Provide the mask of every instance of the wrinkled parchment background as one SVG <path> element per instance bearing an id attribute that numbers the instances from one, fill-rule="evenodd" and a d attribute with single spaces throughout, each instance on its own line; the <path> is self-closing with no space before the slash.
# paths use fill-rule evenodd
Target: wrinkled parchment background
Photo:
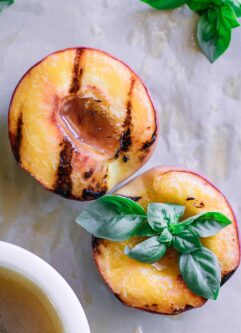
<path id="1" fill-rule="evenodd" d="M 93 333 L 209 333 L 213 332 L 228 333 L 241 333 L 241 270 L 236 274 L 231 281 L 224 286 L 217 302 L 210 302 L 200 310 L 191 311 L 181 316 L 171 318 L 153 315 L 126 308 L 119 303 L 104 286 L 91 257 L 90 246 L 90 237 L 74 223 L 74 219 L 83 208 L 84 204 L 64 200 L 42 189 L 33 179 L 18 168 L 11 154 L 7 136 L 7 112 L 11 95 L 16 84 L 24 72 L 42 57 L 55 50 L 72 46 L 84 45 L 103 49 L 124 60 L 144 79 L 150 90 L 160 114 L 160 137 L 158 146 L 152 159 L 141 171 L 159 164 L 170 164 L 192 168 L 205 174 L 226 193 L 239 217 L 241 217 L 241 70 L 240 62 L 241 46 L 241 29 L 234 30 L 232 45 L 226 55 L 211 66 L 196 47 L 194 34 L 197 17 L 187 9 L 183 8 L 172 12 L 160 12 L 152 10 L 137 0 L 47 0 L 17 0 L 15 5 L 0 15 L 0 239 L 22 246 L 41 256 L 56 268 L 66 279 L 74 289 L 84 307 Z"/>

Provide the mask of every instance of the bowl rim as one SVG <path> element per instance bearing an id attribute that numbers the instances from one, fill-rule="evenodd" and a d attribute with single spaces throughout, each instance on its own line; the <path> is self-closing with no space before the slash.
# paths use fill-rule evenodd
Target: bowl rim
<path id="1" fill-rule="evenodd" d="M 0 267 L 8 268 L 22 275 L 34 283 L 46 294 L 58 313 L 64 329 L 64 333 L 90 333 L 90 331 L 87 319 L 83 309 L 77 297 L 72 289 L 66 281 L 52 266 L 35 254 L 21 247 L 6 242 L 0 241 Z"/>

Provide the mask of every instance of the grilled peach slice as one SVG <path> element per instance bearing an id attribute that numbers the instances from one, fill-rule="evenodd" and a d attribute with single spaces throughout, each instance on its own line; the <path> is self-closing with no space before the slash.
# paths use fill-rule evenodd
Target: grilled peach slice
<path id="1" fill-rule="evenodd" d="M 194 294 L 186 287 L 178 268 L 178 254 L 173 249 L 169 249 L 164 257 L 158 262 L 154 264 L 145 264 L 131 259 L 124 254 L 124 249 L 126 245 L 132 246 L 141 240 L 139 239 L 132 239 L 126 242 L 115 242 L 94 238 L 93 244 L 94 257 L 99 270 L 105 281 L 117 297 L 126 305 L 157 313 L 169 315 L 178 314 L 190 309 L 202 306 L 207 300 Z M 192 172 L 172 167 L 157 167 L 139 176 L 116 192 L 117 194 L 137 200 L 145 209 L 150 202 L 174 203 L 186 206 L 184 219 L 205 211 L 217 211 L 226 215 L 233 223 L 214 236 L 202 240 L 203 244 L 216 254 L 221 267 L 222 277 L 222 284 L 226 282 L 239 266 L 240 260 L 240 248 L 236 220 L 233 212 L 229 204 L 221 192 L 206 179 Z"/>
<path id="2" fill-rule="evenodd" d="M 131 175 L 143 165 L 152 153 L 157 135 L 156 113 L 148 93 L 142 82 L 132 70 L 120 61 L 101 51 L 85 48 L 73 48 L 57 52 L 48 56 L 28 71 L 17 86 L 12 99 L 9 112 L 9 133 L 11 146 L 17 162 L 47 189 L 55 192 L 67 198 L 82 200 L 89 200 L 94 199 L 104 194 L 114 186 Z"/>

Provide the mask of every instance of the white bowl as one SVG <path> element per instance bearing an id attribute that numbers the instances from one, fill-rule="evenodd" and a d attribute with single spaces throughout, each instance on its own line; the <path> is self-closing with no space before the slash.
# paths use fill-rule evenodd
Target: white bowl
<path id="1" fill-rule="evenodd" d="M 40 258 L 32 253 L 20 247 L 0 241 L 0 267 L 3 267 L 11 269 L 21 274 L 34 283 L 45 293 L 55 306 L 63 325 L 65 333 L 90 333 L 88 323 L 82 307 L 72 289 L 59 273 L 52 267 Z"/>

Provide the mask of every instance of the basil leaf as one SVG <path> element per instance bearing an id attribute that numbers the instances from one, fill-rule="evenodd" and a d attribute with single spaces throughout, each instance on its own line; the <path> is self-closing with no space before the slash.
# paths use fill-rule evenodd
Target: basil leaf
<path id="1" fill-rule="evenodd" d="M 134 235 L 141 237 L 146 236 L 144 237 L 149 237 L 157 234 L 158 232 L 153 230 L 150 225 L 149 225 L 146 220 L 146 222 L 141 225 L 136 232 L 136 234 Z"/>
<path id="2" fill-rule="evenodd" d="M 167 247 L 163 244 L 161 244 L 158 240 L 158 236 L 154 236 L 138 244 L 134 247 L 130 249 L 129 247 L 125 247 L 124 253 L 129 257 L 138 261 L 145 263 L 153 263 L 157 261 L 163 257 L 165 255 Z"/>
<path id="3" fill-rule="evenodd" d="M 177 223 L 178 219 L 176 212 L 173 206 L 171 205 L 160 203 L 152 203 L 148 205 L 147 214 L 147 218 L 148 222 L 152 229 L 158 232 L 161 232 L 168 224 L 173 223 Z"/>
<path id="4" fill-rule="evenodd" d="M 235 28 L 240 26 L 240 24 L 237 19 L 235 12 L 230 5 L 223 5 L 220 10 L 219 26 L 220 25 L 226 27 L 226 29 Z"/>
<path id="5" fill-rule="evenodd" d="M 166 10 L 170 9 L 174 9 L 179 7 L 185 4 L 186 2 L 186 0 L 140 0 L 143 2 L 148 4 L 152 7 L 156 9 Z"/>
<path id="6" fill-rule="evenodd" d="M 159 237 L 159 242 L 163 243 L 167 243 L 171 242 L 173 237 L 172 236 L 171 232 L 167 229 L 169 228 L 165 228 Z"/>
<path id="7" fill-rule="evenodd" d="M 233 9 L 237 17 L 241 17 L 241 0 L 226 0 L 226 3 L 230 5 Z"/>
<path id="8" fill-rule="evenodd" d="M 2 11 L 14 3 L 14 0 L 0 0 L 0 12 Z"/>
<path id="9" fill-rule="evenodd" d="M 165 204 L 174 209 L 176 216 L 176 223 L 184 214 L 185 210 L 185 206 L 175 204 L 167 203 Z"/>
<path id="10" fill-rule="evenodd" d="M 170 230 L 173 235 L 177 235 L 182 232 L 186 229 L 188 225 L 184 223 L 181 222 L 177 224 L 173 224 L 170 226 Z"/>
<path id="11" fill-rule="evenodd" d="M 190 229 L 195 232 L 201 237 L 209 237 L 214 235 L 230 224 L 232 224 L 231 220 L 227 218 L 224 214 L 217 212 L 205 212 L 189 218 L 179 224 L 179 228 L 183 226 L 189 226 Z"/>
<path id="12" fill-rule="evenodd" d="M 208 12 L 203 14 L 200 19 L 198 24 L 197 33 L 197 37 L 199 45 L 201 49 L 210 62 L 212 63 L 216 60 L 226 51 L 230 44 L 231 38 L 231 28 L 227 29 L 225 25 L 222 23 L 223 19 L 219 20 L 219 13 L 217 19 L 213 18 L 214 22 L 210 22 Z M 212 10 L 212 14 L 214 13 Z M 218 26 L 217 23 L 215 23 L 218 22 Z"/>
<path id="13" fill-rule="evenodd" d="M 208 9 L 213 6 L 214 6 L 214 1 L 208 0 L 187 0 L 187 4 L 191 10 L 196 11 L 203 11 Z"/>
<path id="14" fill-rule="evenodd" d="M 128 239 L 135 235 L 136 230 L 146 221 L 146 214 L 144 210 L 140 205 L 129 199 L 118 196 L 113 196 L 105 196 L 91 203 L 79 216 L 76 220 L 76 222 L 96 237 L 105 238 L 113 240 L 121 240 Z M 121 232 L 120 236 L 119 234 L 114 235 L 114 231 L 117 232 Z M 110 229 L 108 232 L 108 224 Z"/>
<path id="15" fill-rule="evenodd" d="M 221 277 L 220 267 L 217 259 L 215 255 L 209 250 L 203 247 L 193 252 L 188 254 L 181 254 L 179 260 L 179 268 L 184 281 L 189 289 L 194 293 L 205 298 L 210 299 L 217 299 L 220 287 Z"/>
<path id="16" fill-rule="evenodd" d="M 191 230 L 187 229 L 185 229 L 177 235 L 173 237 L 172 245 L 178 252 L 185 253 L 189 253 L 198 249 L 202 246 L 200 241 L 198 235 Z"/>
<path id="17" fill-rule="evenodd" d="M 127 240 L 135 236 L 136 235 L 136 231 L 143 222 L 143 217 L 136 215 L 130 215 L 120 216 L 122 215 L 114 217 L 112 220 L 108 221 L 110 222 L 105 223 L 98 229 L 98 233 L 95 236 L 106 239 L 114 241 L 122 241 Z"/>
<path id="18" fill-rule="evenodd" d="M 146 217 L 146 213 L 143 207 L 138 203 L 128 198 L 116 195 L 105 195 L 107 196 L 103 197 L 104 201 L 109 203 L 110 204 L 114 203 L 116 206 L 118 202 L 118 204 L 122 212 L 125 213 L 131 212 L 136 214 L 137 215 L 145 215 Z"/>

